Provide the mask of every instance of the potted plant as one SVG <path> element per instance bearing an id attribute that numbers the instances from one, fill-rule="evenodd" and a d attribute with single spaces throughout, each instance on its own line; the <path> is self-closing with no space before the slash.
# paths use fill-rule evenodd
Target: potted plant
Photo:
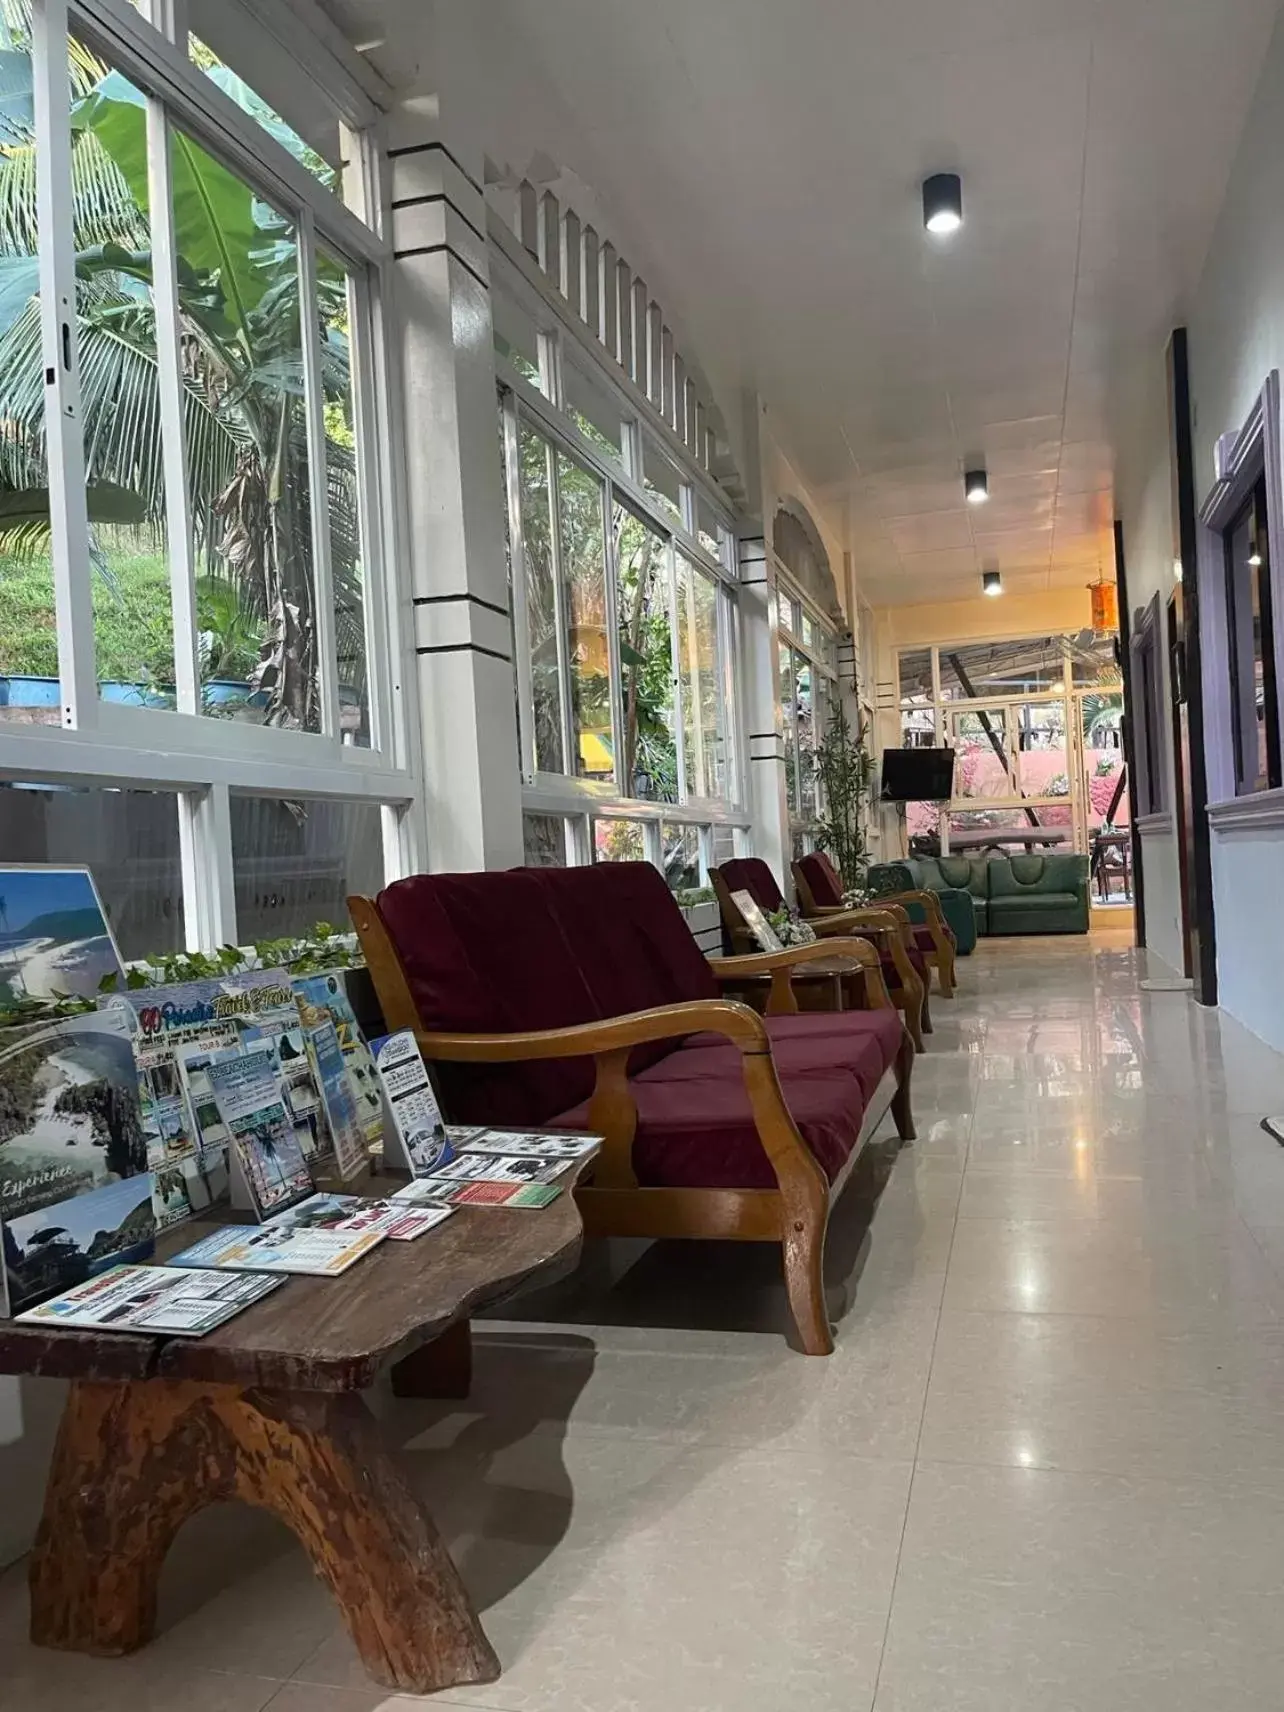
<path id="1" fill-rule="evenodd" d="M 817 846 L 831 857 L 847 888 L 862 889 L 869 861 L 866 833 L 866 815 L 876 766 L 867 746 L 865 728 L 853 729 L 843 698 L 839 697 L 833 706 L 826 729 L 816 748 L 814 764 L 824 811 L 815 829 Z"/>

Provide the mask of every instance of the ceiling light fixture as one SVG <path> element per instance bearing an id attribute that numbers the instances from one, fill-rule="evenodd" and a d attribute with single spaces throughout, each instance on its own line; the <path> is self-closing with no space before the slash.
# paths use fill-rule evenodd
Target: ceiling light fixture
<path id="1" fill-rule="evenodd" d="M 983 594 L 992 597 L 999 596 L 1003 593 L 1001 573 L 998 569 L 983 570 L 982 577 Z"/>
<path id="2" fill-rule="evenodd" d="M 988 499 L 988 478 L 986 470 L 982 467 L 969 470 L 965 473 L 964 482 L 967 501 L 975 505 L 985 503 Z"/>
<path id="3" fill-rule="evenodd" d="M 957 232 L 963 224 L 962 189 L 959 175 L 951 173 L 938 173 L 927 178 L 922 184 L 923 217 L 926 230 L 934 235 L 947 236 Z"/>

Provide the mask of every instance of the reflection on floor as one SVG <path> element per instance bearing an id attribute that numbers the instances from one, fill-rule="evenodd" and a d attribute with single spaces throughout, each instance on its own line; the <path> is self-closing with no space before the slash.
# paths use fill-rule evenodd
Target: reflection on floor
<path id="1" fill-rule="evenodd" d="M 477 1395 L 464 1407 L 379 1403 L 431 1498 L 506 1667 L 499 1683 L 438 1702 L 528 1712 L 967 1712 L 1261 1712 L 1280 1703 L 1280 1620 L 1284 1591 L 1284 1152 L 1257 1127 L 1262 1113 L 1284 1108 L 1284 1059 L 1184 993 L 1138 993 L 1144 962 L 1117 932 L 1088 939 L 982 941 L 915 1072 L 920 1142 L 874 1146 L 833 1230 L 831 1305 L 841 1324 L 836 1355 L 811 1361 L 785 1349 L 774 1250 L 670 1249 L 598 1254 L 571 1295 L 530 1307 L 537 1319 L 481 1327 Z M 206 1516 L 183 1535 L 168 1568 L 159 1641 L 135 1659 L 99 1663 L 29 1649 L 21 1575 L 0 1581 L 0 1709 L 218 1712 L 368 1712 L 402 1703 L 367 1686 L 321 1590 L 284 1534 L 247 1512 Z"/>

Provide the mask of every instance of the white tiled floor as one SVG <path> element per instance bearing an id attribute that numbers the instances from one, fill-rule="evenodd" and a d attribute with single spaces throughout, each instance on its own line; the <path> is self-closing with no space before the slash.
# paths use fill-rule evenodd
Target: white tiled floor
<path id="1" fill-rule="evenodd" d="M 978 1712 L 1267 1712 L 1284 1700 L 1284 1152 L 1257 1127 L 1263 1112 L 1284 1110 L 1284 1059 L 1184 994 L 1139 994 L 1140 959 L 1120 936 L 981 944 L 916 1069 L 917 1145 L 872 1147 L 831 1229 L 830 1270 L 839 1349 L 825 1362 L 786 1349 L 774 1250 L 628 1247 L 596 1253 L 572 1289 L 478 1330 L 478 1383 L 466 1406 L 380 1403 L 451 1543 L 506 1669 L 499 1683 L 436 1702 L 519 1712 Z M 201 1517 L 179 1540 L 166 1576 L 159 1640 L 132 1660 L 97 1663 L 27 1648 L 21 1574 L 0 1580 L 0 1711 L 367 1712 L 411 1704 L 369 1687 L 329 1604 L 287 1536 L 259 1516 L 230 1510 Z"/>

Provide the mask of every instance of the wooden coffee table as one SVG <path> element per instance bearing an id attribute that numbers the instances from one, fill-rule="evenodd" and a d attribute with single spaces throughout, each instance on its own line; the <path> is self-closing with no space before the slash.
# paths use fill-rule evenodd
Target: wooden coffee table
<path id="1" fill-rule="evenodd" d="M 271 1511 L 292 1530 L 329 1586 L 370 1675 L 386 1687 L 421 1693 L 497 1678 L 499 1663 L 432 1520 L 399 1469 L 360 1393 L 389 1367 L 397 1395 L 466 1396 L 470 1372 L 469 1313 L 570 1273 L 579 1257 L 583 1228 L 570 1187 L 587 1160 L 559 1180 L 567 1191 L 545 1209 L 464 1208 L 415 1242 L 385 1242 L 338 1279 L 295 1278 L 220 1329 L 197 1341 L 0 1323 L 0 1373 L 51 1376 L 72 1380 L 49 1476 L 43 1517 L 30 1561 L 31 1637 L 36 1644 L 111 1657 L 132 1652 L 152 1638 L 160 1567 L 182 1522 L 211 1503 L 234 1499 Z M 190 1223 L 169 1236 L 160 1255 L 189 1245 L 210 1226 Z M 376 1197 L 397 1185 L 371 1178 L 360 1191 Z"/>

